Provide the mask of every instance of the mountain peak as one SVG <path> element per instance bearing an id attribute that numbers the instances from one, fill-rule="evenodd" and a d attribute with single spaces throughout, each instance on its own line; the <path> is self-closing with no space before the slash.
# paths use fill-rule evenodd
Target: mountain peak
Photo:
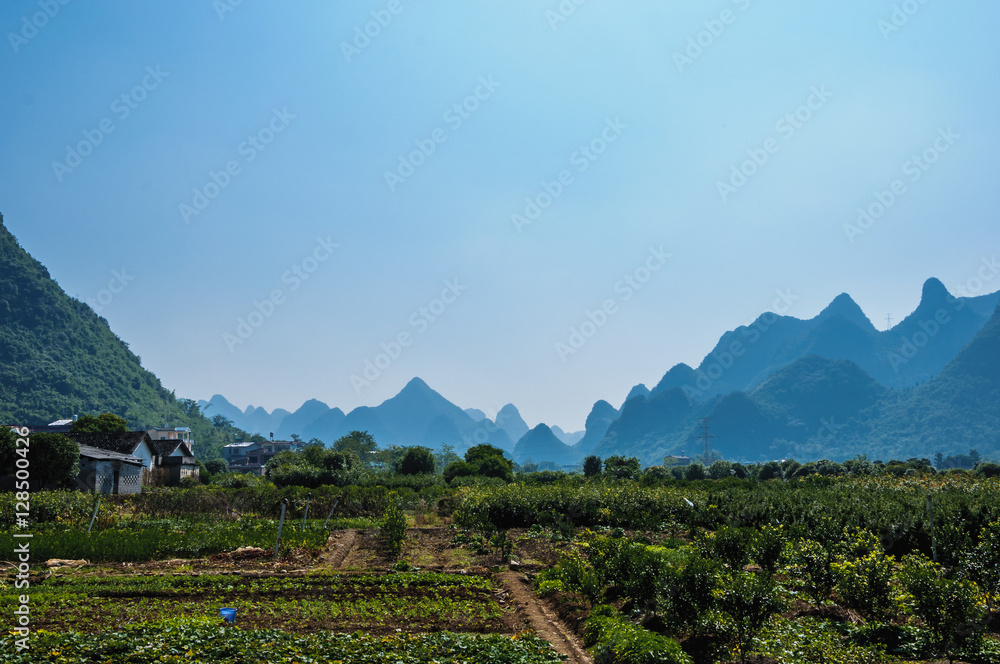
<path id="1" fill-rule="evenodd" d="M 858 304 L 846 293 L 840 293 L 819 315 L 820 318 L 827 318 L 838 315 L 865 328 L 873 328 L 872 324 Z"/>
<path id="2" fill-rule="evenodd" d="M 400 392 L 412 391 L 416 390 L 423 391 L 432 391 L 425 381 L 418 377 L 413 377 Z"/>
<path id="3" fill-rule="evenodd" d="M 932 277 L 926 280 L 922 287 L 921 304 L 928 303 L 936 306 L 941 303 L 945 302 L 952 296 L 940 280 Z"/>

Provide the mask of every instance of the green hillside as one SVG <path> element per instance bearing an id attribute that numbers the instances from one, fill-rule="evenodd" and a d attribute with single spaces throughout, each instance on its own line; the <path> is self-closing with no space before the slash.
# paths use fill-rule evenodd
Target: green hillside
<path id="1" fill-rule="evenodd" d="M 214 427 L 192 402 L 178 400 L 172 392 L 164 388 L 157 377 L 142 367 L 140 359 L 111 330 L 106 320 L 100 317 L 87 305 L 67 295 L 51 277 L 46 268 L 28 254 L 6 228 L 0 214 L 0 424 L 39 424 L 76 415 L 110 412 L 124 417 L 130 426 L 138 429 L 164 425 L 192 427 L 197 445 L 196 453 L 205 458 L 216 456 L 219 444 L 231 438 L 235 432 Z"/>

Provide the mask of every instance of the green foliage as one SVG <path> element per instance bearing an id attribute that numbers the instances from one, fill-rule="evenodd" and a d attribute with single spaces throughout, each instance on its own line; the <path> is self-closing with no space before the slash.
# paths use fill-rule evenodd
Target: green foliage
<path id="1" fill-rule="evenodd" d="M 892 564 L 890 559 L 882 552 L 872 551 L 856 559 L 834 562 L 831 566 L 836 582 L 835 588 L 843 604 L 848 607 L 856 610 L 872 620 L 880 620 L 891 614 L 896 605 L 892 585 Z"/>
<path id="2" fill-rule="evenodd" d="M 688 552 L 681 560 L 667 568 L 667 573 L 660 581 L 657 588 L 657 609 L 671 628 L 678 632 L 696 630 L 715 605 L 714 592 L 719 586 L 722 569 L 718 562 L 703 557 L 694 552 Z"/>
<path id="3" fill-rule="evenodd" d="M 197 558 L 246 546 L 253 546 L 273 549 L 277 536 L 278 522 L 273 519 L 241 519 L 236 521 L 191 517 L 184 519 L 139 520 L 106 527 L 95 526 L 94 532 L 88 533 L 85 525 L 35 525 L 30 549 L 39 561 L 52 558 L 88 559 L 92 562 L 137 562 L 175 558 Z M 325 545 L 329 533 L 318 524 L 309 524 L 306 530 L 291 527 L 286 523 L 282 538 L 285 546 L 318 550 Z M 11 531 L 0 531 L 0 544 L 12 550 L 16 542 Z"/>
<path id="4" fill-rule="evenodd" d="M 718 594 L 718 608 L 731 618 L 736 628 L 736 645 L 741 657 L 744 662 L 752 640 L 763 627 L 768 618 L 782 609 L 782 604 L 778 598 L 776 585 L 772 577 L 741 571 L 733 571 L 725 579 Z"/>
<path id="5" fill-rule="evenodd" d="M 371 452 L 378 451 L 378 445 L 373 437 L 366 431 L 359 431 L 355 430 L 335 441 L 332 447 L 335 452 L 353 452 L 366 468 L 370 462 Z"/>
<path id="6" fill-rule="evenodd" d="M 396 468 L 397 473 L 408 475 L 427 474 L 434 473 L 436 469 L 436 462 L 432 451 L 428 448 L 419 446 L 407 448 Z"/>
<path id="7" fill-rule="evenodd" d="M 875 649 L 846 641 L 841 633 L 830 623 L 809 618 L 801 618 L 794 621 L 781 618 L 774 618 L 765 627 L 756 639 L 754 651 L 762 656 L 773 658 L 779 661 L 797 664 L 888 664 L 888 660 L 884 654 Z"/>
<path id="8" fill-rule="evenodd" d="M 584 637 L 585 644 L 594 648 L 595 664 L 692 664 L 691 658 L 684 652 L 676 641 L 638 626 L 620 617 L 597 616 L 590 619 L 586 625 Z"/>
<path id="9" fill-rule="evenodd" d="M 205 464 L 206 471 L 212 476 L 223 474 L 229 472 L 229 464 L 223 459 L 212 459 Z"/>
<path id="10" fill-rule="evenodd" d="M 602 470 L 602 461 L 600 457 L 596 455 L 590 455 L 585 458 L 583 464 L 583 472 L 586 477 L 593 477 L 601 474 Z"/>
<path id="11" fill-rule="evenodd" d="M 387 548 L 392 555 L 397 555 L 401 552 L 406 533 L 407 523 L 405 513 L 397 500 L 391 498 L 379 524 L 379 530 Z"/>
<path id="12" fill-rule="evenodd" d="M 766 573 L 773 574 L 784 560 L 786 537 L 784 530 L 781 526 L 766 525 L 754 532 L 751 539 L 752 543 L 753 559 Z"/>
<path id="13" fill-rule="evenodd" d="M 30 467 L 31 478 L 37 481 L 41 487 L 54 487 L 70 481 L 78 476 L 80 471 L 80 452 L 78 444 L 71 439 L 64 435 L 55 433 L 36 433 L 29 437 L 29 447 L 27 451 Z"/>
<path id="14" fill-rule="evenodd" d="M 77 433 L 118 432 L 125 432 L 129 430 L 126 420 L 112 413 L 104 413 L 96 417 L 88 414 L 80 416 L 72 425 L 72 432 Z"/>
<path id="15" fill-rule="evenodd" d="M 306 635 L 277 630 L 221 629 L 216 618 L 177 619 L 141 624 L 116 631 L 90 634 L 75 632 L 42 632 L 32 636 L 32 648 L 22 654 L 16 654 L 12 647 L 2 660 L 11 664 L 64 664 L 67 660 L 65 654 L 72 653 L 76 662 L 128 662 L 132 664 L 164 664 L 185 661 L 219 664 L 276 664 L 288 662 L 364 662 L 368 664 L 396 664 L 400 662 L 464 661 L 470 664 L 558 664 L 563 660 L 549 643 L 533 635 L 521 634 L 512 637 L 496 634 L 483 635 L 450 633 L 373 635 L 364 633 L 338 634 L 325 631 Z"/>
<path id="16" fill-rule="evenodd" d="M 706 555 L 720 561 L 735 570 L 741 569 L 750 562 L 753 551 L 753 533 L 747 529 L 723 526 L 714 533 L 705 538 L 702 543 Z"/>
<path id="17" fill-rule="evenodd" d="M 805 590 L 816 605 L 820 605 L 828 598 L 834 587 L 836 582 L 832 566 L 836 558 L 834 552 L 815 541 L 806 539 L 800 539 L 789 543 L 789 557 L 792 563 L 791 571 L 802 583 Z"/>
<path id="18" fill-rule="evenodd" d="M 444 479 L 450 484 L 455 478 L 471 476 L 476 474 L 478 467 L 465 461 L 454 461 L 446 467 L 443 473 Z"/>
<path id="19" fill-rule="evenodd" d="M 699 463 L 693 463 L 685 468 L 684 478 L 688 480 L 703 480 L 707 478 L 707 474 L 704 466 Z"/>
<path id="20" fill-rule="evenodd" d="M 922 556 L 912 555 L 906 557 L 898 576 L 901 584 L 909 596 L 910 611 L 922 620 L 932 635 L 931 644 L 937 652 L 948 655 L 950 661 L 953 654 L 963 650 L 978 640 L 984 629 L 987 610 L 978 588 L 969 580 L 955 580 L 944 577 L 942 569 Z"/>
<path id="21" fill-rule="evenodd" d="M 640 464 L 639 459 L 635 457 L 611 456 L 604 459 L 604 475 L 612 479 L 621 480 L 625 479 L 636 480 L 640 478 Z"/>
<path id="22" fill-rule="evenodd" d="M 723 460 L 716 460 L 708 467 L 706 471 L 708 478 L 716 480 L 734 476 L 734 471 L 733 464 Z"/>

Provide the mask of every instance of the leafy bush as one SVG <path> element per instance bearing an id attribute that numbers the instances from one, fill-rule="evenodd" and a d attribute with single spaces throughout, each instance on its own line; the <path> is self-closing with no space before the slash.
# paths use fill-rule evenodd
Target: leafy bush
<path id="1" fill-rule="evenodd" d="M 393 554 L 397 555 L 401 552 L 406 533 L 407 523 L 405 514 L 397 501 L 393 500 L 387 507 L 380 522 L 379 527 L 380 532 L 386 543 L 388 550 Z"/>
<path id="2" fill-rule="evenodd" d="M 858 611 L 870 619 L 879 620 L 888 615 L 895 606 L 892 584 L 892 567 L 890 559 L 883 553 L 873 551 L 858 559 L 839 562 L 834 562 L 831 566 L 836 582 L 835 588 L 844 605 Z"/>
<path id="3" fill-rule="evenodd" d="M 800 539 L 789 544 L 789 557 L 792 563 L 792 574 L 802 581 L 805 590 L 816 605 L 821 604 L 828 598 L 834 587 L 836 582 L 832 566 L 837 557 L 832 551 L 816 541 L 804 539 Z"/>
<path id="4" fill-rule="evenodd" d="M 949 657 L 977 641 L 985 627 L 984 621 L 987 611 L 978 588 L 970 581 L 948 579 L 943 576 L 941 568 L 922 556 L 910 555 L 905 558 L 899 577 L 902 587 L 907 591 L 911 612 L 922 620 L 932 635 L 931 645 L 936 651 Z"/>
<path id="5" fill-rule="evenodd" d="M 736 646 L 742 659 L 745 663 L 747 653 L 753 639 L 771 616 L 781 610 L 782 604 L 778 598 L 776 585 L 771 577 L 742 571 L 733 571 L 725 578 L 718 593 L 718 608 L 731 618 L 736 628 Z"/>
<path id="6" fill-rule="evenodd" d="M 692 664 L 691 658 L 684 652 L 676 641 L 645 629 L 619 617 L 596 616 L 587 621 L 584 634 L 585 645 L 592 646 L 594 651 L 596 664 Z"/>

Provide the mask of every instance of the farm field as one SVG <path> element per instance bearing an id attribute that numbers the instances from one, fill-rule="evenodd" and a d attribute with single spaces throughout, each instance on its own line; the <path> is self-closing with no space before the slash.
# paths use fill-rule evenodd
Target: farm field
<path id="1" fill-rule="evenodd" d="M 720 481 L 646 483 L 565 481 L 462 488 L 430 501 L 415 495 L 361 503 L 329 522 L 288 517 L 277 561 L 274 557 L 275 520 L 270 512 L 214 519 L 187 509 L 196 495 L 177 497 L 173 508 L 149 515 L 124 499 L 99 520 L 89 536 L 77 520 L 61 517 L 37 526 L 32 551 L 91 553 L 83 567 L 45 568 L 40 553 L 30 575 L 31 652 L 16 652 L 13 633 L 7 634 L 0 662 L 559 662 L 714 664 L 720 662 L 852 664 L 955 661 L 982 664 L 1000 663 L 1000 487 L 996 479 L 937 477 L 816 479 L 790 482 Z M 11 616 L 20 595 L 9 569 L 0 588 L 1 611 Z M 236 625 L 225 625 L 218 614 L 221 607 L 237 608 Z M 0 531 L 11 546 L 16 527 Z"/>

